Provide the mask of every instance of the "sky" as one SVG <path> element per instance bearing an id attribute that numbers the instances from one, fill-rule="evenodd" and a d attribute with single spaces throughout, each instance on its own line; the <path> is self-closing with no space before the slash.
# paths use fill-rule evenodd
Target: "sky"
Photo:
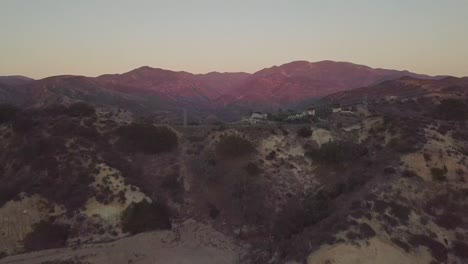
<path id="1" fill-rule="evenodd" d="M 297 60 L 318 61 L 324 60 L 345 61 L 381 68 L 404 70 L 433 75 L 468 76 L 468 0 L 283 0 L 195 0 L 191 1 L 171 0 L 79 0 L 0 0 L 0 75 L 23 75 L 35 78 L 65 74 L 96 76 L 107 73 L 122 73 L 145 65 L 165 69 L 204 73 L 212 71 L 231 72 L 254 72 L 261 69 Z"/>

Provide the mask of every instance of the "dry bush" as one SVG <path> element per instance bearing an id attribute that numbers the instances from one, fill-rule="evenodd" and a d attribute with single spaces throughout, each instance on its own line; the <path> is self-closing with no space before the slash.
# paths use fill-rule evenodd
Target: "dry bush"
<path id="1" fill-rule="evenodd" d="M 258 165 L 252 162 L 249 162 L 245 167 L 246 172 L 250 175 L 253 176 L 258 175 L 262 171 L 258 166 Z"/>
<path id="2" fill-rule="evenodd" d="M 410 213 L 411 215 L 411 209 L 408 207 L 402 204 L 391 201 L 377 200 L 375 200 L 372 208 L 380 214 L 386 216 L 385 213 L 388 208 L 388 212 L 392 219 L 386 218 L 386 220 L 388 220 L 393 223 L 392 224 L 392 225 L 396 225 L 399 223 L 406 225 L 409 223 Z"/>
<path id="3" fill-rule="evenodd" d="M 453 213 L 448 213 L 446 212 L 442 214 L 437 216 L 436 215 L 435 223 L 440 226 L 443 227 L 448 230 L 454 230 L 458 227 L 464 226 L 463 225 L 463 219 L 459 216 Z"/>
<path id="4" fill-rule="evenodd" d="M 398 238 L 392 238 L 391 241 L 396 245 L 404 250 L 405 250 L 405 252 L 409 253 L 411 248 L 409 244 L 403 241 Z"/>
<path id="5" fill-rule="evenodd" d="M 342 141 L 334 141 L 332 142 L 328 142 L 324 144 L 318 149 L 311 149 L 307 151 L 305 155 L 309 157 L 318 162 L 326 164 L 338 164 L 344 162 L 351 161 L 359 158 L 366 154 L 367 150 L 364 146 L 350 142 Z"/>
<path id="6" fill-rule="evenodd" d="M 12 169 L 0 176 L 1 180 L 10 184 L 7 185 L 8 190 L 1 190 L 0 204 L 22 192 L 32 194 L 37 193 L 54 202 L 64 205 L 69 213 L 79 208 L 93 195 L 92 190 L 89 186 L 94 179 L 92 169 L 98 158 L 97 153 L 103 144 L 108 144 L 104 138 L 93 128 L 81 127 L 80 120 L 56 115 L 48 116 L 47 112 L 40 111 L 30 114 L 35 124 L 28 132 L 28 136 L 21 137 L 21 140 L 17 140 L 4 151 L 11 154 L 3 156 L 1 162 L 14 165 Z M 11 161 L 13 157 L 22 166 L 17 166 Z M 73 138 L 68 148 L 65 143 Z M 83 164 L 89 160 L 91 164 Z"/>
<path id="7" fill-rule="evenodd" d="M 459 129 L 461 130 L 454 131 L 452 135 L 454 139 L 467 142 L 468 140 L 468 131 L 467 131 L 463 129 Z"/>
<path id="8" fill-rule="evenodd" d="M 219 157 L 226 158 L 238 158 L 246 156 L 254 153 L 255 148 L 251 142 L 246 139 L 236 135 L 228 135 L 222 137 L 216 146 L 216 152 Z"/>
<path id="9" fill-rule="evenodd" d="M 21 157 L 23 164 L 28 165 L 34 170 L 34 176 L 21 179 L 19 183 L 20 190 L 29 193 L 38 193 L 51 200 L 64 205 L 71 211 L 79 208 L 91 197 L 92 191 L 89 185 L 93 180 L 92 171 L 81 163 L 80 156 L 63 149 L 63 143 L 59 143 L 62 139 L 55 137 L 44 138 L 32 139 L 29 145 L 27 145 L 20 149 L 19 157 Z M 63 156 L 63 160 L 56 159 L 58 155 Z"/>
<path id="10" fill-rule="evenodd" d="M 391 148 L 400 153 L 409 153 L 413 152 L 417 150 L 416 145 L 414 143 L 412 138 L 393 138 L 388 142 L 387 147 Z"/>
<path id="11" fill-rule="evenodd" d="M 123 212 L 122 219 L 122 230 L 129 233 L 134 234 L 145 232 L 153 230 L 160 230 L 171 229 L 171 224 L 169 208 L 165 205 L 160 203 L 150 203 L 145 200 L 138 203 L 133 203 Z"/>
<path id="12" fill-rule="evenodd" d="M 445 169 L 437 168 L 433 167 L 435 168 L 431 168 L 431 173 L 433 181 L 435 181 L 442 182 L 447 180 L 446 175 L 446 167 Z"/>
<path id="13" fill-rule="evenodd" d="M 157 127 L 147 123 L 134 123 L 118 129 L 117 133 L 120 137 L 119 144 L 122 149 L 129 152 L 140 152 L 148 154 L 156 154 L 170 151 L 177 147 L 178 143 L 178 139 L 176 133 L 166 126 L 159 126 Z"/>
<path id="14" fill-rule="evenodd" d="M 20 114 L 22 115 L 18 115 L 17 118 L 13 121 L 12 126 L 13 129 L 15 133 L 21 134 L 25 134 L 29 132 L 33 129 L 36 124 L 35 120 L 34 120 L 30 117 L 24 114 Z"/>
<path id="15" fill-rule="evenodd" d="M 402 177 L 409 178 L 416 177 L 419 175 L 415 172 L 410 170 L 404 170 L 401 175 Z"/>
<path id="16" fill-rule="evenodd" d="M 18 185 L 20 184 L 18 184 L 10 182 L 0 185 L 0 207 L 1 207 L 6 203 L 14 198 L 20 191 L 21 190 L 19 186 Z"/>
<path id="17" fill-rule="evenodd" d="M 455 241 L 452 248 L 453 253 L 458 257 L 466 259 L 468 259 L 468 245 L 465 243 L 461 241 Z"/>
<path id="18" fill-rule="evenodd" d="M 218 218 L 219 214 L 220 214 L 220 210 L 214 205 L 210 203 L 207 205 L 209 210 L 209 215 L 211 219 L 215 219 Z"/>
<path id="19" fill-rule="evenodd" d="M 464 222 L 462 217 L 465 213 L 466 209 L 461 201 L 464 199 L 460 197 L 466 197 L 468 192 L 461 190 L 458 192 L 452 189 L 449 194 L 450 195 L 444 194 L 436 195 L 432 198 L 427 201 L 423 208 L 424 211 L 435 218 L 435 223 L 440 226 L 448 230 L 454 230 L 458 227 L 462 227 Z"/>
<path id="20" fill-rule="evenodd" d="M 276 152 L 275 151 L 271 151 L 265 158 L 267 160 L 271 160 L 275 159 L 276 155 Z"/>
<path id="21" fill-rule="evenodd" d="M 307 138 L 311 136 L 312 136 L 312 130 L 308 127 L 301 127 L 298 131 L 298 133 L 297 131 L 298 136 L 305 138 Z"/>
<path id="22" fill-rule="evenodd" d="M 457 99 L 446 99 L 441 101 L 439 105 L 437 107 L 435 113 L 436 117 L 440 118 L 440 119 L 460 121 L 465 120 L 468 118 L 468 106 L 464 101 Z"/>
<path id="23" fill-rule="evenodd" d="M 448 251 L 446 247 L 441 243 L 425 235 L 412 235 L 408 241 L 412 246 L 416 248 L 420 246 L 424 246 L 428 248 L 435 260 L 439 262 L 445 263 L 447 260 L 448 255 Z"/>
<path id="24" fill-rule="evenodd" d="M 178 201 L 182 201 L 183 196 L 185 189 L 184 191 L 183 181 L 179 176 L 179 172 L 178 168 L 171 170 L 161 181 L 160 187 L 171 195 L 174 199 Z"/>
<path id="25" fill-rule="evenodd" d="M 26 251 L 34 251 L 47 249 L 64 247 L 68 238 L 69 234 L 70 227 L 66 225 L 54 224 L 49 222 L 43 221 L 35 225 L 33 231 L 25 237 L 24 242 L 24 247 Z"/>
<path id="26" fill-rule="evenodd" d="M 345 190 L 345 186 L 342 184 L 337 184 L 315 192 L 310 192 L 302 199 L 291 199 L 286 205 L 276 218 L 274 226 L 274 232 L 276 236 L 288 238 L 303 231 L 306 227 L 314 225 L 318 223 L 327 217 L 332 213 L 332 206 L 333 200 L 340 196 Z M 363 234 L 371 235 L 372 231 L 363 227 Z"/>
<path id="27" fill-rule="evenodd" d="M 81 117 L 90 116 L 95 114 L 95 110 L 94 107 L 86 103 L 82 102 L 77 102 L 79 103 L 74 103 L 69 106 L 66 111 L 67 115 L 74 117 Z"/>
<path id="28" fill-rule="evenodd" d="M 19 111 L 17 108 L 11 105 L 7 104 L 0 104 L 0 124 L 13 121 Z"/>
<path id="29" fill-rule="evenodd" d="M 394 135 L 399 133 L 399 137 L 395 137 L 388 142 L 387 146 L 400 153 L 410 153 L 419 150 L 424 144 L 427 140 L 423 129 L 423 124 L 416 120 L 404 118 L 398 118 L 386 116 L 384 118 L 384 126 L 381 128 L 390 132 Z"/>
<path id="30" fill-rule="evenodd" d="M 332 113 L 332 106 L 327 104 L 324 104 L 317 106 L 315 110 L 315 116 L 319 118 L 325 119 L 329 117 Z"/>

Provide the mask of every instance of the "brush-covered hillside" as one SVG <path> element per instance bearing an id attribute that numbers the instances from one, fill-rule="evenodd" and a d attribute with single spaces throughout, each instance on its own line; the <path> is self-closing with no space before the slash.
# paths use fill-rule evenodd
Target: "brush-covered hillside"
<path id="1" fill-rule="evenodd" d="M 468 92 L 465 79 L 430 81 L 406 78 L 377 85 L 372 89 L 382 89 L 382 97 L 372 97 L 369 91 L 360 89 L 330 96 L 322 100 L 323 113 L 297 123 L 263 121 L 255 123 L 220 123 L 216 125 L 168 126 L 141 119 L 125 109 L 97 106 L 84 102 L 47 106 L 26 110 L 4 104 L 0 106 L 0 263 L 291 263 L 325 264 L 378 263 L 468 263 L 468 239 Z M 406 92 L 398 92 L 398 87 L 404 87 Z"/>

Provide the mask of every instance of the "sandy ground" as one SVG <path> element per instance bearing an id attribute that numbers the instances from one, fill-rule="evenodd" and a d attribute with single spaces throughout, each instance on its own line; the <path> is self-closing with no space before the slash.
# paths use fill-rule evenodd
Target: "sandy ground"
<path id="1" fill-rule="evenodd" d="M 374 118 L 369 118 L 363 119 L 362 123 L 359 128 L 359 135 L 358 142 L 361 143 L 366 140 L 369 136 L 369 130 L 383 123 L 383 119 L 381 117 L 378 117 Z"/>
<path id="2" fill-rule="evenodd" d="M 132 202 L 139 202 L 145 199 L 149 201 L 151 200 L 141 192 L 135 186 L 133 191 L 131 186 L 125 185 L 123 177 L 119 171 L 104 164 L 98 164 L 99 173 L 95 176 L 95 182 L 91 185 L 97 190 L 99 191 L 98 184 L 106 186 L 104 182 L 104 178 L 107 178 L 109 182 L 108 185 L 115 196 L 121 191 L 124 191 L 126 200 L 124 204 L 116 200 L 106 205 L 97 201 L 94 197 L 87 201 L 85 208 L 84 214 L 91 218 L 94 215 L 98 215 L 107 222 L 115 226 L 119 221 L 122 213 Z"/>
<path id="3" fill-rule="evenodd" d="M 372 238 L 365 244 L 360 245 L 354 244 L 338 244 L 330 246 L 323 246 L 318 250 L 312 253 L 308 258 L 307 264 L 388 264 L 428 264 L 432 259 L 428 252 L 422 249 L 416 254 L 409 254 L 398 248 L 377 238 Z"/>
<path id="4" fill-rule="evenodd" d="M 112 242 L 100 244 L 85 245 L 76 249 L 69 248 L 48 250 L 13 256 L 0 260 L 1 264 L 13 263 L 38 264 L 45 261 L 56 260 L 63 260 L 76 258 L 93 263 L 99 264 L 110 263 L 116 264 L 139 263 L 143 264 L 147 263 L 156 264 L 204 264 L 208 263 L 231 264 L 237 263 L 245 250 L 240 247 L 230 238 L 222 234 L 207 226 L 198 223 L 193 220 L 188 220 L 176 227 L 171 231 L 160 231 L 145 233 Z"/>
<path id="5" fill-rule="evenodd" d="M 20 246 L 20 242 L 26 235 L 32 231 L 32 226 L 45 218 L 48 212 L 46 200 L 37 195 L 29 197 L 24 197 L 18 201 L 10 201 L 0 208 L 0 252 L 3 251 L 9 252 L 14 249 Z M 58 207 L 54 210 L 60 210 Z"/>
<path id="6" fill-rule="evenodd" d="M 260 152 L 262 156 L 266 156 L 272 151 L 279 149 L 281 149 L 281 152 L 277 152 L 277 156 L 281 158 L 285 158 L 299 156 L 303 156 L 304 151 L 301 145 L 294 138 L 276 135 L 272 135 L 265 139 L 260 142 L 259 152 Z"/>
<path id="7" fill-rule="evenodd" d="M 333 137 L 330 132 L 330 131 L 320 128 L 313 130 L 312 139 L 320 146 L 328 142 L 333 141 Z"/>
<path id="8" fill-rule="evenodd" d="M 429 140 L 424 146 L 424 150 L 402 156 L 401 160 L 404 164 L 406 168 L 415 172 L 424 179 L 428 181 L 432 181 L 431 168 L 442 168 L 446 165 L 447 171 L 446 175 L 448 180 L 457 180 L 457 171 L 466 169 L 465 165 L 459 162 L 463 155 L 462 155 L 456 151 L 457 147 L 458 147 L 452 138 L 446 135 L 445 136 L 433 130 L 425 129 L 426 136 Z M 430 160 L 425 160 L 423 151 L 424 152 L 430 155 Z M 450 155 L 447 154 L 447 150 L 454 152 Z M 436 140 L 432 138 L 438 138 Z"/>

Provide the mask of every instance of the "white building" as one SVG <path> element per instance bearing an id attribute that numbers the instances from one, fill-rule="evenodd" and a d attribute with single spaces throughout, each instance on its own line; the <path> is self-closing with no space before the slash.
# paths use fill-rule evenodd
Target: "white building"
<path id="1" fill-rule="evenodd" d="M 316 113 L 314 108 L 309 108 L 306 112 L 307 115 L 310 116 L 315 116 L 315 112 Z"/>
<path id="2" fill-rule="evenodd" d="M 252 119 L 265 120 L 267 119 L 267 114 L 262 113 L 258 112 L 254 112 L 254 114 L 253 112 L 250 118 Z"/>
<path id="3" fill-rule="evenodd" d="M 288 116 L 287 120 L 295 120 L 305 118 L 303 117 L 315 116 L 315 109 L 313 108 L 309 108 L 308 110 L 304 111 L 303 112 Z"/>

